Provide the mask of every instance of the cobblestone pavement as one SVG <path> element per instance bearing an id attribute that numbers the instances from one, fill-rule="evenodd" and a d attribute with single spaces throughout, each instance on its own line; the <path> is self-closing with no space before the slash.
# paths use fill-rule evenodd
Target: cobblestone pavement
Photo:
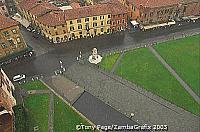
<path id="1" fill-rule="evenodd" d="M 168 102 L 157 96 L 150 93 L 135 85 L 133 85 L 127 81 L 120 78 L 114 75 L 95 68 L 88 65 L 78 64 L 73 64 L 67 71 L 65 75 L 70 78 L 75 82 L 85 89 L 85 90 L 111 106 L 117 110 L 123 113 L 129 117 L 131 113 L 134 113 L 134 117 L 132 119 L 140 124 L 147 124 L 151 125 L 156 124 L 167 124 L 170 132 L 195 132 L 199 131 L 200 118 Z"/>
<path id="2" fill-rule="evenodd" d="M 168 64 L 167 63 L 160 55 L 153 47 L 148 47 L 149 49 L 154 55 L 161 63 L 177 80 L 185 89 L 194 99 L 199 105 L 200 103 L 200 99 L 196 93 L 194 92 L 193 91 L 187 83 L 177 74 L 175 70 L 173 70 L 173 68 Z"/>

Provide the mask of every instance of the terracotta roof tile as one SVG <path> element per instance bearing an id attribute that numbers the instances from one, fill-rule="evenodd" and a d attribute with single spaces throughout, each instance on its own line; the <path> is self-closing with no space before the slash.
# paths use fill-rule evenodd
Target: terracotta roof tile
<path id="1" fill-rule="evenodd" d="M 0 29 L 3 29 L 13 26 L 20 24 L 18 22 L 13 20 L 13 19 L 6 17 L 2 15 L 0 15 Z"/>
<path id="2" fill-rule="evenodd" d="M 133 3 L 138 7 L 141 5 L 145 7 L 159 7 L 173 5 L 177 4 L 181 1 L 179 0 L 126 0 L 130 3 Z"/>
<path id="3" fill-rule="evenodd" d="M 27 11 L 34 7 L 37 3 L 39 0 L 23 0 L 23 1 L 19 3 L 19 7 L 22 9 L 26 10 Z"/>
<path id="4" fill-rule="evenodd" d="M 61 9 L 54 5 L 50 3 L 46 2 L 43 2 L 37 5 L 28 11 L 33 15 L 37 15 L 45 11 L 46 10 L 61 10 Z"/>
<path id="5" fill-rule="evenodd" d="M 60 25 L 65 23 L 64 17 L 64 13 L 62 12 L 52 12 L 48 13 L 38 18 L 37 17 L 37 21 L 45 25 L 53 26 Z"/>
<path id="6" fill-rule="evenodd" d="M 74 2 L 69 5 L 74 9 L 77 8 L 80 8 L 81 7 L 79 3 L 78 2 Z"/>
<path id="7" fill-rule="evenodd" d="M 120 4 L 99 4 L 91 6 L 86 6 L 74 9 L 70 9 L 66 10 L 63 12 L 61 11 L 48 13 L 38 18 L 38 22 L 43 23 L 43 24 L 52 26 L 64 24 L 66 20 L 73 20 L 75 19 L 88 17 L 95 16 L 110 14 L 119 14 L 126 13 L 127 11 L 125 7 Z"/>

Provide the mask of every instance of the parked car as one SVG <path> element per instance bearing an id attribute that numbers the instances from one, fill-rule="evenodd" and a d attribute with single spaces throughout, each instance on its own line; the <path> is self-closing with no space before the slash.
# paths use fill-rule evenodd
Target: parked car
<path id="1" fill-rule="evenodd" d="M 13 77 L 13 81 L 16 82 L 20 81 L 25 79 L 27 77 L 23 74 L 19 74 L 21 75 L 17 75 Z"/>

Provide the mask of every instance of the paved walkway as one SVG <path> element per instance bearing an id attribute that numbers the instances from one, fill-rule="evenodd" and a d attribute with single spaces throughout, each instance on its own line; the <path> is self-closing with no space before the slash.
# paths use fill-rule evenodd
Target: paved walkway
<path id="1" fill-rule="evenodd" d="M 54 114 L 54 94 L 52 93 L 50 93 L 50 99 L 49 108 L 48 121 L 48 132 L 53 132 L 53 128 Z"/>
<path id="2" fill-rule="evenodd" d="M 28 90 L 28 94 L 49 94 L 51 92 L 48 90 Z"/>
<path id="3" fill-rule="evenodd" d="M 200 104 L 200 100 L 199 96 L 196 95 L 194 91 L 193 93 L 193 90 L 189 87 L 191 86 L 188 86 L 186 82 L 182 79 L 181 78 L 176 72 L 176 71 L 172 69 L 172 67 L 168 64 L 167 63 L 159 54 L 153 47 L 148 47 L 149 49 L 156 57 L 165 67 L 179 82 L 185 89 L 196 101 L 196 103 L 197 101 L 199 105 Z"/>
<path id="4" fill-rule="evenodd" d="M 120 62 L 123 57 L 125 52 L 123 51 L 120 55 L 117 60 L 113 66 L 111 70 L 111 73 L 114 73 L 115 70 L 120 63 Z"/>
<path id="5" fill-rule="evenodd" d="M 196 116 L 188 112 L 183 109 L 178 107 L 163 99 L 135 85 L 130 84 L 129 82 L 118 77 L 114 75 L 103 71 L 96 68 L 91 67 L 87 65 L 78 64 L 74 64 L 67 70 L 65 75 L 67 76 L 84 88 L 88 92 L 107 104 L 108 104 L 128 117 L 130 117 L 130 113 L 134 113 L 134 117 L 132 119 L 140 124 L 147 124 L 151 125 L 156 124 L 167 124 L 170 132 L 179 132 L 177 131 L 186 132 L 195 132 L 199 131 L 199 117 Z"/>

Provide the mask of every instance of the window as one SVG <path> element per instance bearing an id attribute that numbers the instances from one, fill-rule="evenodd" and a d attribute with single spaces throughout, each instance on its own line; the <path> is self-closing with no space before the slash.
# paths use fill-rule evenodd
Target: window
<path id="1" fill-rule="evenodd" d="M 122 23 L 125 23 L 125 20 L 123 18 Z"/>
<path id="2" fill-rule="evenodd" d="M 63 27 L 65 27 L 64 23 L 62 26 Z"/>
<path id="3" fill-rule="evenodd" d="M 15 35 L 17 33 L 16 29 L 13 29 L 12 31 Z"/>
<path id="4" fill-rule="evenodd" d="M 79 19 L 78 18 L 77 23 L 81 23 L 81 19 Z"/>
<path id="5" fill-rule="evenodd" d="M 104 16 L 100 16 L 101 21 L 103 18 L 104 20 Z"/>
<path id="6" fill-rule="evenodd" d="M 107 24 L 110 24 L 110 20 L 109 21 L 108 19 Z"/>
<path id="7" fill-rule="evenodd" d="M 85 22 L 88 22 L 89 20 L 89 18 L 85 18 Z"/>
<path id="8" fill-rule="evenodd" d="M 93 17 L 93 20 L 97 20 L 97 17 Z"/>
<path id="9" fill-rule="evenodd" d="M 57 26 L 54 26 L 54 30 L 56 27 Z"/>
<path id="10" fill-rule="evenodd" d="M 110 29 L 107 29 L 108 34 L 110 31 Z"/>
<path id="11" fill-rule="evenodd" d="M 86 23 L 85 27 L 87 31 L 89 28 L 89 23 Z"/>
<path id="12" fill-rule="evenodd" d="M 133 7 L 133 11 L 136 11 L 136 9 L 137 8 Z"/>
<path id="13" fill-rule="evenodd" d="M 2 10 L 5 10 L 4 6 L 3 8 L 2 6 Z"/>
<path id="14" fill-rule="evenodd" d="M 58 35 L 58 32 L 55 32 L 56 35 Z"/>
<path id="15" fill-rule="evenodd" d="M 12 45 L 14 45 L 14 43 L 12 39 L 8 39 L 8 42 Z"/>
<path id="16" fill-rule="evenodd" d="M 7 48 L 7 45 L 4 43 L 2 43 L 1 46 L 3 49 Z"/>
<path id="17" fill-rule="evenodd" d="M 120 20 L 119 21 L 118 19 L 117 24 L 120 24 Z"/>
<path id="18" fill-rule="evenodd" d="M 82 25 L 80 23 L 78 26 L 78 29 L 82 29 Z"/>
<path id="19" fill-rule="evenodd" d="M 73 24 L 73 21 L 70 21 L 70 24 Z"/>
<path id="20" fill-rule="evenodd" d="M 79 33 L 80 34 L 82 34 L 81 30 Z"/>
<path id="21" fill-rule="evenodd" d="M 105 29 L 101 28 L 101 32 L 105 31 L 103 30 Z"/>
<path id="22" fill-rule="evenodd" d="M 153 16 L 153 12 L 150 12 L 150 17 Z"/>
<path id="23" fill-rule="evenodd" d="M 64 35 L 66 32 L 64 29 L 63 31 Z"/>
<path id="24" fill-rule="evenodd" d="M 17 43 L 21 43 L 21 40 L 18 36 L 17 41 Z"/>
<path id="25" fill-rule="evenodd" d="M 70 31 L 73 31 L 74 29 L 74 27 L 72 26 L 70 26 Z"/>
<path id="26" fill-rule="evenodd" d="M 93 24 L 93 27 L 96 27 L 97 25 L 97 23 L 95 21 Z"/>
<path id="27" fill-rule="evenodd" d="M 9 36 L 9 32 L 7 31 L 5 31 L 3 32 L 4 36 Z"/>
<path id="28" fill-rule="evenodd" d="M 113 25 L 115 25 L 115 22 L 113 22 Z"/>
<path id="29" fill-rule="evenodd" d="M 112 17 L 110 16 L 112 15 L 108 15 L 108 18 Z"/>
<path id="30" fill-rule="evenodd" d="M 105 25 L 104 24 L 103 20 L 102 22 L 101 20 L 101 26 Z"/>

